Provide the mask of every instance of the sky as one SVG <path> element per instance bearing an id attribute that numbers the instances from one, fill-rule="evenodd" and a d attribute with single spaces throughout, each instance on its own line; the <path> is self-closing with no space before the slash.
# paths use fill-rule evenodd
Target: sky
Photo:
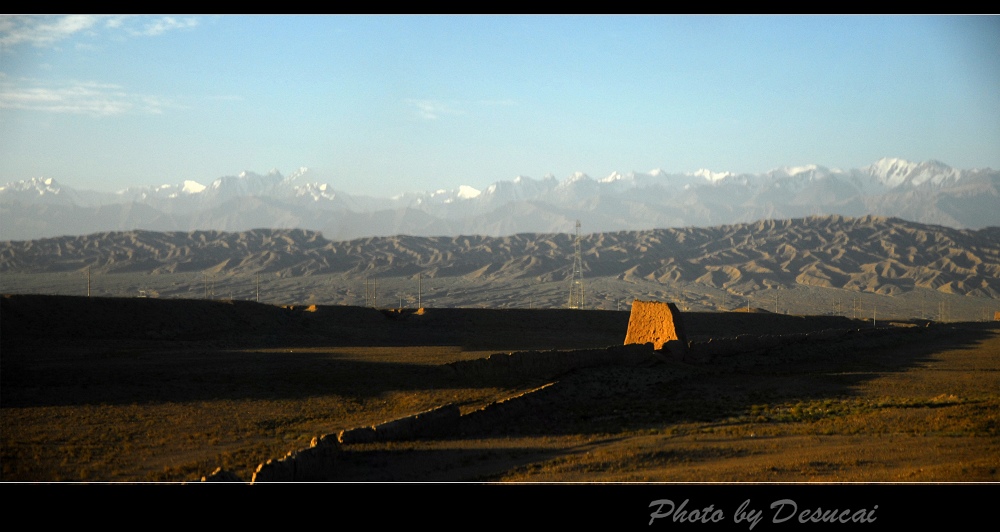
<path id="1" fill-rule="evenodd" d="M 45 176 L 76 189 L 114 191 L 133 185 L 176 184 L 188 179 L 204 183 L 243 171 L 288 173 L 307 166 L 313 179 L 349 193 L 384 196 L 468 185 L 479 188 L 518 176 L 565 178 L 579 171 L 598 178 L 617 172 L 661 170 L 680 173 L 700 170 L 758 173 L 784 166 L 816 164 L 832 168 L 861 168 L 887 156 L 918 162 L 934 159 L 958 168 L 1000 167 L 1000 16 L 63 16 L 0 16 L 0 184 Z"/>

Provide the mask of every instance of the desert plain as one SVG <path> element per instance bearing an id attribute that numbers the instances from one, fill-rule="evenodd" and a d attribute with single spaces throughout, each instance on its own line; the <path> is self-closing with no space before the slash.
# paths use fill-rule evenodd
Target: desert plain
<path id="1" fill-rule="evenodd" d="M 641 364 L 582 367 L 560 372 L 456 372 L 456 364 L 521 351 L 526 357 L 622 345 L 630 313 L 616 310 L 433 308 L 394 310 L 345 305 L 277 305 L 246 301 L 7 294 L 2 299 L 0 414 L 2 418 L 2 480 L 18 482 L 196 482 L 221 468 L 232 479 L 249 483 L 260 464 L 310 446 L 312 439 L 445 406 L 457 406 L 463 416 L 501 404 L 514 405 L 488 423 L 459 424 L 451 430 L 408 439 L 340 444 L 333 467 L 320 481 L 341 482 L 996 482 L 1000 461 L 1000 321 L 876 320 L 774 313 L 759 308 L 681 313 L 692 347 L 726 339 L 841 331 L 825 341 L 802 341 L 702 358 L 656 352 Z"/>

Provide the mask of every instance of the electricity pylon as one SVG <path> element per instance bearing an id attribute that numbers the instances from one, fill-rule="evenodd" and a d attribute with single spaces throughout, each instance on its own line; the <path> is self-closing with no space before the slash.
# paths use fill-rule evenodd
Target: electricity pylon
<path id="1" fill-rule="evenodd" d="M 581 224 L 578 219 L 575 226 L 576 230 L 576 235 L 574 247 L 574 261 L 570 283 L 570 291 L 568 308 L 573 309 L 583 309 L 585 302 L 585 291 L 583 282 L 581 242 L 580 231 Z"/>

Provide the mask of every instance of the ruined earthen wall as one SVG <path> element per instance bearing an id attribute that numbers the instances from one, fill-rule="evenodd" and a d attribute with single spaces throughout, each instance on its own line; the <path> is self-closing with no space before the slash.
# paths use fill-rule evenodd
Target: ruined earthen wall
<path id="1" fill-rule="evenodd" d="M 352 429 L 341 431 L 337 438 L 340 443 L 348 444 L 353 443 L 363 443 L 379 441 L 399 441 L 415 439 L 424 436 L 441 434 L 454 426 L 460 417 L 460 412 L 458 407 L 454 405 L 447 405 L 438 408 L 371 426 Z"/>
<path id="2" fill-rule="evenodd" d="M 452 362 L 446 365 L 458 374 L 473 377 L 515 375 L 527 377 L 548 378 L 579 368 L 603 366 L 634 366 L 653 363 L 657 360 L 654 353 L 645 345 L 614 346 L 603 349 L 594 349 L 563 351 L 524 351 L 505 353 L 495 353 L 486 358 Z"/>
<path id="3" fill-rule="evenodd" d="M 314 438 L 309 448 L 290 452 L 284 457 L 261 464 L 255 473 L 252 482 L 283 482 L 314 481 L 332 477 L 335 472 L 335 456 L 342 444 L 408 440 L 448 433 L 461 425 L 471 427 L 487 426 L 499 419 L 515 417 L 531 404 L 530 399 L 548 385 L 491 404 L 462 416 L 457 406 L 450 405 L 370 426 L 354 428 Z M 577 368 L 616 365 L 634 366 L 655 363 L 658 359 L 646 345 L 615 346 L 604 349 L 566 351 L 495 353 L 487 358 L 454 362 L 448 365 L 455 372 L 468 376 L 489 376 L 514 374 L 530 378 L 550 378 Z M 233 480 L 222 476 L 226 472 L 218 472 L 220 476 L 219 480 Z"/>
<path id="4" fill-rule="evenodd" d="M 492 403 L 476 411 L 461 415 L 457 406 L 449 405 L 375 425 L 350 429 L 314 438 L 309 448 L 290 452 L 285 457 L 260 464 L 251 482 L 267 482 L 318 481 L 334 477 L 336 457 L 342 444 L 382 441 L 396 441 L 445 434 L 460 427 L 471 430 L 495 425 L 499 421 L 513 418 L 544 399 L 544 393 L 551 383 L 517 396 Z M 662 360 L 666 356 L 652 350 L 645 344 L 586 350 L 566 351 L 496 353 L 487 358 L 455 362 L 448 365 L 456 372 L 470 376 L 498 375 L 514 373 L 520 376 L 550 378 L 575 368 L 613 365 L 640 366 Z M 760 354 L 776 348 L 797 344 L 835 344 L 857 338 L 885 337 L 890 343 L 897 334 L 924 334 L 925 328 L 888 327 L 867 329 L 834 329 L 814 332 L 782 335 L 744 335 L 692 343 L 683 360 L 708 362 L 731 356 Z M 218 471 L 202 480 L 234 481 L 233 477 L 224 471 Z"/>
<path id="5" fill-rule="evenodd" d="M 713 338 L 706 341 L 693 342 L 689 345 L 687 361 L 696 360 L 703 363 L 722 358 L 739 355 L 751 355 L 764 354 L 771 350 L 798 344 L 830 345 L 862 338 L 867 339 L 886 337 L 902 334 L 924 334 L 925 328 L 918 327 L 881 327 L 879 328 L 844 329 L 830 329 L 806 333 L 794 333 L 778 335 L 741 335 L 734 337 Z"/>

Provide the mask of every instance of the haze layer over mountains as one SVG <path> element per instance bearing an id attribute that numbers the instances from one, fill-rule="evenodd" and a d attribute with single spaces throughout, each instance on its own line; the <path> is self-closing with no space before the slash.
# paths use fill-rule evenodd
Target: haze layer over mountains
<path id="1" fill-rule="evenodd" d="M 208 230 L 238 232 L 262 228 L 319 230 L 329 241 L 391 235 L 436 236 L 480 235 L 497 237 L 528 233 L 571 233 L 578 218 L 585 232 L 639 231 L 668 227 L 705 227 L 832 214 L 855 217 L 877 215 L 957 228 L 1000 226 L 1000 172 L 990 169 L 956 169 L 936 161 L 916 163 L 886 157 L 862 169 L 840 170 L 813 165 L 781 168 L 762 174 L 717 173 L 705 170 L 683 175 L 656 170 L 646 173 L 613 174 L 597 180 L 579 172 L 561 181 L 551 176 L 536 179 L 522 176 L 480 189 L 469 186 L 431 192 L 406 193 L 385 199 L 339 192 L 334 184 L 316 182 L 305 167 L 285 176 L 276 170 L 263 175 L 250 172 L 218 178 L 206 185 L 189 179 L 175 185 L 132 187 L 113 194 L 74 189 L 51 177 L 37 177 L 0 186 L 0 240 L 24 240 L 112 231 L 182 231 Z"/>

